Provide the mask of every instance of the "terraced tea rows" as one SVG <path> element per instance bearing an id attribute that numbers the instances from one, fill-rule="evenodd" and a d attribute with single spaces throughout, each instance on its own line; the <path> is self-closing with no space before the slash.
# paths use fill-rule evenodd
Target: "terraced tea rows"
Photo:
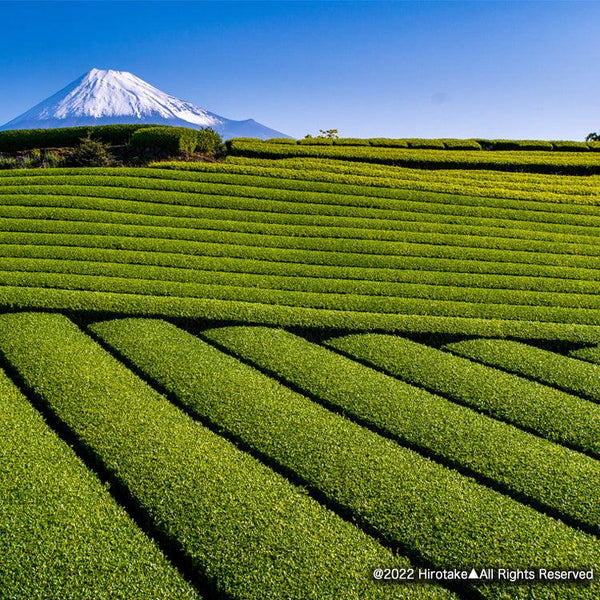
<path id="1" fill-rule="evenodd" d="M 600 566 L 600 548 L 596 536 L 600 518 L 590 499 L 598 496 L 600 462 L 501 422 L 410 385 L 287 332 L 252 326 L 201 330 L 199 337 L 160 320 L 128 319 L 94 323 L 87 329 L 114 357 L 62 315 L 19 313 L 0 316 L 0 349 L 11 375 L 62 436 L 66 435 L 85 461 L 109 480 L 110 490 L 174 563 L 197 590 L 148 592 L 159 598 L 183 598 L 195 593 L 232 599 L 285 598 L 456 598 L 453 592 L 434 586 L 374 583 L 369 573 L 375 566 L 409 568 L 415 563 L 433 568 L 512 564 L 559 568 Z M 477 582 L 451 586 L 460 598 L 519 599 L 593 599 L 600 590 L 597 585 L 539 584 Z M 395 343 L 414 343 L 390 336 L 388 345 L 365 334 L 331 340 L 328 344 L 347 353 L 368 348 L 372 339 L 380 357 L 396 360 Z M 28 598 L 23 577 L 36 551 L 24 566 L 16 560 L 6 574 L 15 599 Z M 103 568 L 114 558 L 98 554 L 97 598 L 110 598 L 113 580 L 105 581 Z M 21 396 L 18 409 L 7 403 L 11 418 L 33 412 Z M 8 520 L 19 519 L 20 504 L 7 504 L 3 509 Z M 92 501 L 85 495 L 77 500 L 83 509 Z M 114 546 L 126 552 L 127 544 L 117 539 Z M 67 568 L 76 568 L 76 557 L 68 557 Z M 139 372 L 156 391 L 129 370 Z M 414 363 L 424 368 L 428 360 L 419 358 Z M 131 585 L 153 585 L 150 578 Z M 10 403 L 19 394 L 9 390 Z M 296 486 L 307 486 L 309 497 Z M 387 546 L 407 556 L 393 555 Z M 0 529 L 0 545 L 7 542 Z"/>
<path id="2" fill-rule="evenodd" d="M 4 306 L 221 319 L 294 326 L 456 333 L 600 342 L 600 316 L 597 294 L 600 269 L 599 207 L 562 201 L 560 197 L 525 201 L 514 198 L 489 198 L 310 180 L 310 170 L 300 179 L 282 179 L 278 169 L 244 165 L 252 174 L 236 172 L 240 165 L 211 165 L 204 170 L 148 169 L 68 169 L 4 172 L 0 177 L 0 304 Z"/>
<path id="3" fill-rule="evenodd" d="M 476 150 L 420 149 L 391 148 L 318 144 L 301 144 L 293 145 L 241 138 L 228 141 L 229 153 L 234 156 L 274 159 L 296 157 L 322 158 L 383 164 L 424 169 L 453 168 L 488 169 L 510 171 L 526 171 L 536 173 L 555 173 L 577 175 L 600 174 L 600 160 L 596 152 L 584 152 L 580 153 L 553 151 L 521 151 L 483 152 Z"/>
<path id="4" fill-rule="evenodd" d="M 600 177 L 600 154 L 590 151 L 536 152 L 397 149 L 346 140 L 339 144 L 259 144 L 331 158 L 269 158 L 231 157 L 224 163 L 160 163 L 148 168 L 53 169 L 0 171 L 0 599 L 149 600 L 328 600 L 380 598 L 421 600 L 596 600 L 600 595 L 600 394 Z M 421 583 L 375 581 L 373 569 L 465 569 L 477 567 L 593 569 L 596 579 L 587 583 L 461 580 Z M 445 167 L 434 171 L 377 164 L 400 154 L 414 166 Z M 254 153 L 254 140 L 233 143 L 244 154 Z M 459 142 L 434 140 L 436 147 L 461 148 Z M 512 173 L 510 168 L 570 174 Z"/>

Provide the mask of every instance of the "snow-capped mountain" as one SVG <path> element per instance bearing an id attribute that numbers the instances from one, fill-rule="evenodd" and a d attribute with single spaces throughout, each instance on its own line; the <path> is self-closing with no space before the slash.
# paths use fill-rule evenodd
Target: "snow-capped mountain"
<path id="1" fill-rule="evenodd" d="M 0 130 L 44 128 L 131 123 L 143 123 L 162 124 L 195 128 L 212 127 L 226 139 L 233 137 L 257 137 L 263 139 L 274 137 L 289 137 L 251 119 L 239 121 L 231 120 L 213 113 L 161 91 L 129 72 L 121 71 L 92 69 L 55 94 L 1 127 Z"/>

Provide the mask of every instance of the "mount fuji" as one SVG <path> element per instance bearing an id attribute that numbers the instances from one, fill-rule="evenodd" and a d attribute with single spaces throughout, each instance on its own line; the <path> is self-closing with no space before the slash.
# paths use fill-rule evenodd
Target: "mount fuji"
<path id="1" fill-rule="evenodd" d="M 254 137 L 264 139 L 272 137 L 290 137 L 251 119 L 239 121 L 228 119 L 161 91 L 129 72 L 121 71 L 92 69 L 52 96 L 41 102 L 26 112 L 0 127 L 1 130 L 69 127 L 76 126 L 143 123 L 179 126 L 198 129 L 209 127 L 219 132 L 224 139 L 235 137 Z"/>

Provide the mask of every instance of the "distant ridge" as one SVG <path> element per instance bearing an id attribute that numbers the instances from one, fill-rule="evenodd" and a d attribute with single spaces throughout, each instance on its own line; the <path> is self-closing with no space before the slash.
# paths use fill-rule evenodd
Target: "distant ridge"
<path id="1" fill-rule="evenodd" d="M 132 123 L 148 123 L 199 128 L 212 127 L 226 139 L 233 137 L 254 137 L 262 139 L 273 137 L 290 137 L 251 119 L 238 121 L 225 118 L 161 91 L 129 72 L 121 71 L 92 69 L 56 93 L 16 118 L 1 126 L 0 130 L 45 128 Z"/>

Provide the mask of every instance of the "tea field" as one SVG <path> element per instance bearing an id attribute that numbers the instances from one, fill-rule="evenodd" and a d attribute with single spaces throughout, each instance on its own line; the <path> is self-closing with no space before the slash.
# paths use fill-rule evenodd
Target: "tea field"
<path id="1" fill-rule="evenodd" d="M 226 162 L 162 162 L 143 167 L 0 170 L 0 600 L 355 600 L 387 598 L 414 600 L 596 600 L 600 595 L 600 155 L 593 146 L 482 150 L 473 144 L 415 147 L 348 140 L 337 144 L 233 141 Z M 467 579 L 416 581 L 399 579 L 424 569 L 594 569 L 593 582 Z"/>

